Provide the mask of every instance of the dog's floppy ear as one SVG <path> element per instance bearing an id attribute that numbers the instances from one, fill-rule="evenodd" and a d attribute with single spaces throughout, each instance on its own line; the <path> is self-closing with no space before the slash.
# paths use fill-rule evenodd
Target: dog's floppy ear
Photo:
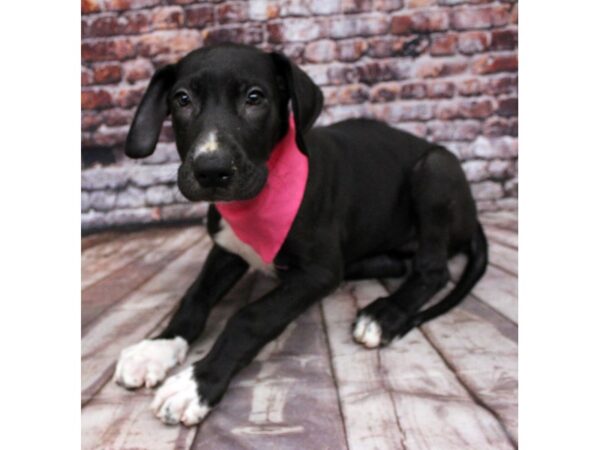
<path id="1" fill-rule="evenodd" d="M 175 79 L 175 65 L 167 65 L 156 72 L 152 78 L 148 87 L 137 110 L 126 140 L 125 149 L 126 155 L 132 158 L 141 158 L 146 157 L 152 154 L 158 141 L 163 121 L 169 113 L 169 109 L 167 101 L 167 95 Z"/>
<path id="2" fill-rule="evenodd" d="M 323 95 L 321 90 L 310 78 L 306 73 L 284 55 L 280 53 L 274 52 L 271 54 L 279 74 L 281 75 L 285 84 L 285 88 L 291 100 L 296 128 L 299 136 L 309 130 L 316 120 L 322 109 L 323 103 Z"/>

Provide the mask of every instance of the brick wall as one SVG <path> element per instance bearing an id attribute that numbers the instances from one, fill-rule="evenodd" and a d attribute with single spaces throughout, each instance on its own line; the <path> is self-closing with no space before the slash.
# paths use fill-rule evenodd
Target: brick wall
<path id="1" fill-rule="evenodd" d="M 188 0 L 82 0 L 82 226 L 85 231 L 115 225 L 182 219 L 203 216 L 206 205 L 188 203 L 178 192 L 175 183 L 178 164 L 170 124 L 166 121 L 156 153 L 146 160 L 134 161 L 124 158 L 122 147 L 132 116 L 153 71 L 178 59 L 189 51 L 210 42 L 235 41 L 283 51 L 301 65 L 323 89 L 327 103 L 318 123 L 325 124 L 351 117 L 371 116 L 443 144 L 460 157 L 481 210 L 515 209 L 517 202 L 517 3 L 512 1 L 461 0 L 263 0 L 238 1 L 218 0 L 195 2 Z"/>

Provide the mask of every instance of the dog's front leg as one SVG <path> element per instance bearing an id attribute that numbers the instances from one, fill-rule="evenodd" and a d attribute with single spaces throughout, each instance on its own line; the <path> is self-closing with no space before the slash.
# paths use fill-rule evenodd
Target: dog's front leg
<path id="1" fill-rule="evenodd" d="M 198 337 L 203 330 L 210 310 L 242 276 L 248 270 L 248 264 L 238 256 L 230 253 L 214 245 L 199 276 L 182 298 L 178 308 L 164 331 L 154 338 L 144 340 L 122 350 L 115 372 L 115 381 L 127 388 L 153 387 L 165 378 L 168 371 L 178 363 L 183 362 L 190 344 Z"/>
<path id="2" fill-rule="evenodd" d="M 169 424 L 183 423 L 188 426 L 196 424 L 203 420 L 213 406 L 219 402 L 235 373 L 250 363 L 263 346 L 283 332 L 287 325 L 312 304 L 334 289 L 340 281 L 340 277 L 327 270 L 320 269 L 287 276 L 277 288 L 256 301 L 242 308 L 230 318 L 224 330 L 207 356 L 180 373 L 168 379 L 157 392 L 152 405 L 153 411 L 162 422 Z"/>

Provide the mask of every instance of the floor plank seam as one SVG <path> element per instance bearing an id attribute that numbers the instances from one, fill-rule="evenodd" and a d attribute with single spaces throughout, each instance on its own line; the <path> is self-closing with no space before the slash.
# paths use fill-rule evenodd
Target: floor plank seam
<path id="1" fill-rule="evenodd" d="M 496 263 L 492 261 L 489 261 L 488 264 L 502 271 L 507 274 L 512 276 L 518 278 L 518 274 L 504 267 L 499 265 Z"/>
<path id="2" fill-rule="evenodd" d="M 153 278 L 169 267 L 169 265 L 175 261 L 193 246 L 198 245 L 209 237 L 205 234 L 193 242 L 176 253 L 168 264 L 158 271 L 153 273 L 143 280 L 119 299 L 105 308 L 82 329 L 81 336 L 82 338 L 90 332 L 105 313 L 111 309 L 121 304 L 134 292 Z"/>
<path id="3" fill-rule="evenodd" d="M 487 239 L 498 245 L 499 245 L 511 250 L 518 251 L 518 247 L 501 240 L 494 236 L 486 235 Z"/>
<path id="4" fill-rule="evenodd" d="M 87 290 L 92 288 L 98 284 L 112 276 L 114 273 L 143 258 L 146 254 L 156 250 L 158 248 L 165 244 L 169 239 L 171 237 L 165 236 L 154 244 L 152 248 L 148 249 L 146 253 L 141 253 L 136 256 L 135 254 L 139 249 L 134 252 L 133 251 L 134 255 L 131 260 L 124 259 L 126 260 L 121 264 L 117 266 L 112 270 L 100 278 L 94 281 L 83 289 L 83 293 Z"/>
<path id="5" fill-rule="evenodd" d="M 518 444 L 514 440 L 500 416 L 476 394 L 459 374 L 457 370 L 454 366 L 445 356 L 435 343 L 434 340 L 424 328 L 422 325 L 419 328 L 425 338 L 436 352 L 449 370 L 453 373 L 457 380 L 471 398 L 473 402 L 485 410 L 493 416 L 500 426 L 504 434 L 512 445 L 514 449 L 518 449 Z"/>
<path id="6" fill-rule="evenodd" d="M 491 310 L 494 314 L 495 313 L 502 317 L 501 318 L 506 320 L 516 327 L 518 327 L 518 323 L 504 314 L 493 306 L 484 301 L 482 298 L 475 294 L 476 293 L 471 292 L 469 295 L 475 299 L 480 305 Z"/>
<path id="7" fill-rule="evenodd" d="M 323 300 L 319 300 L 319 306 L 320 314 L 324 332 L 328 355 L 328 359 L 333 381 L 335 388 L 339 411 L 346 444 L 348 450 L 350 449 L 350 445 L 347 433 L 346 427 L 346 423 L 345 418 L 343 413 L 342 404 L 340 393 L 339 385 L 335 368 L 333 362 L 333 353 L 331 348 L 330 337 L 328 330 L 328 328 L 323 309 Z"/>
<path id="8" fill-rule="evenodd" d="M 406 440 L 406 434 L 401 424 L 396 405 L 396 403 L 392 394 L 392 390 L 387 381 L 387 377 L 383 376 L 382 375 L 381 380 L 383 387 L 387 394 L 389 398 L 392 405 L 397 427 L 399 431 L 400 435 L 400 441 L 403 449 L 406 450 L 407 449 Z M 381 375 L 381 348 L 376 348 L 377 355 L 377 359 L 378 371 Z"/>

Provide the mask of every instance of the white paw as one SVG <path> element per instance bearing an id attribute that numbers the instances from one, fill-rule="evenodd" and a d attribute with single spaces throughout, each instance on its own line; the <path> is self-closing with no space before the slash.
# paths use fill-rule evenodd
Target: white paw
<path id="1" fill-rule="evenodd" d="M 188 348 L 187 342 L 182 337 L 176 337 L 172 339 L 143 340 L 139 343 L 123 349 L 118 360 L 115 372 L 115 381 L 127 388 L 137 388 L 143 385 L 147 387 L 153 387 L 163 380 L 169 370 L 177 364 L 184 361 Z"/>
<path id="2" fill-rule="evenodd" d="M 367 315 L 360 315 L 357 320 L 353 330 L 353 334 L 354 340 L 362 344 L 368 348 L 374 348 L 379 346 L 381 342 L 382 331 L 380 326 L 375 319 Z"/>
<path id="3" fill-rule="evenodd" d="M 170 425 L 175 425 L 180 422 L 187 426 L 195 425 L 199 423 L 206 417 L 210 410 L 206 402 L 199 398 L 197 383 L 193 377 L 193 368 L 189 367 L 176 375 L 169 377 L 156 393 L 152 403 L 151 408 L 155 415 L 163 422 Z"/>

